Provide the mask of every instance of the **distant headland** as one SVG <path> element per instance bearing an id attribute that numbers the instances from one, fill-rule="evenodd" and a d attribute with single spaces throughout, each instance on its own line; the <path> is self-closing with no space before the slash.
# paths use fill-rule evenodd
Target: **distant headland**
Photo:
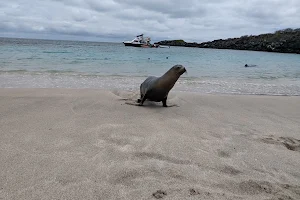
<path id="1" fill-rule="evenodd" d="M 273 33 L 269 33 L 257 35 L 247 35 L 236 38 L 220 39 L 207 42 L 199 43 L 194 42 L 192 43 L 185 42 L 184 40 L 166 40 L 158 42 L 156 44 L 163 45 L 175 46 L 192 47 L 204 48 L 227 49 L 243 50 L 262 51 L 272 52 L 289 53 L 295 53 L 300 54 L 300 28 L 296 29 L 286 28 L 288 29 L 279 30 Z"/>

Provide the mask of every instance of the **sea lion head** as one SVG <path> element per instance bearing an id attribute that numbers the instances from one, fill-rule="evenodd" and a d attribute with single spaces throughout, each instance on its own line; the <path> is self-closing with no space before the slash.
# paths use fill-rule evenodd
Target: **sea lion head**
<path id="1" fill-rule="evenodd" d="M 168 72 L 178 76 L 178 77 L 182 75 L 182 74 L 186 72 L 186 68 L 184 66 L 177 64 L 178 65 L 174 65 Z"/>
<path id="2" fill-rule="evenodd" d="M 184 66 L 180 65 L 175 65 L 169 69 L 163 76 L 159 78 L 159 81 L 157 85 L 159 87 L 164 88 L 169 91 L 169 89 L 170 91 L 178 79 L 182 74 L 186 72 L 186 70 Z"/>

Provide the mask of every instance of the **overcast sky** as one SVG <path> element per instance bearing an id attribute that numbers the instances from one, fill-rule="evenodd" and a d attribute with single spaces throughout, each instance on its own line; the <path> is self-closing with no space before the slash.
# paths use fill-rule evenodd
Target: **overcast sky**
<path id="1" fill-rule="evenodd" d="M 145 36 L 150 36 L 153 42 L 167 39 L 183 39 L 188 42 L 197 42 L 210 41 L 216 39 L 223 39 L 231 37 L 239 37 L 243 35 L 255 35 L 263 33 L 273 32 L 276 30 L 286 28 L 300 28 L 300 0 L 147 0 L 149 1 L 141 0 L 0 0 L 0 37 L 20 37 L 56 39 L 87 40 L 121 42 L 125 40 L 130 40 L 138 34 L 144 33 Z"/>

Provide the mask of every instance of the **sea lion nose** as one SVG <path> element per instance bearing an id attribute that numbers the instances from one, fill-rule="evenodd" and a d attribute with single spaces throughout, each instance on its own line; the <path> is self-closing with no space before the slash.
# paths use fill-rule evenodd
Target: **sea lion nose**
<path id="1" fill-rule="evenodd" d="M 185 67 L 184 68 L 183 73 L 187 74 L 187 71 Z"/>

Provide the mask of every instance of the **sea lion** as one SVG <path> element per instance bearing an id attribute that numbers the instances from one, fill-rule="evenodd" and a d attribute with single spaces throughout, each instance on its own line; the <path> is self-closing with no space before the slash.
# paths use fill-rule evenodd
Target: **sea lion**
<path id="1" fill-rule="evenodd" d="M 151 101 L 158 102 L 162 101 L 163 105 L 163 107 L 167 107 L 166 103 L 169 91 L 172 89 L 178 79 L 186 70 L 182 65 L 174 65 L 173 67 L 168 70 L 165 74 L 160 77 L 150 76 L 140 85 L 140 99 L 137 100 L 137 104 L 138 102 L 141 107 L 146 99 L 147 99 Z"/>
<path id="2" fill-rule="evenodd" d="M 245 64 L 245 67 L 256 67 L 258 65 L 251 65 Z"/>

